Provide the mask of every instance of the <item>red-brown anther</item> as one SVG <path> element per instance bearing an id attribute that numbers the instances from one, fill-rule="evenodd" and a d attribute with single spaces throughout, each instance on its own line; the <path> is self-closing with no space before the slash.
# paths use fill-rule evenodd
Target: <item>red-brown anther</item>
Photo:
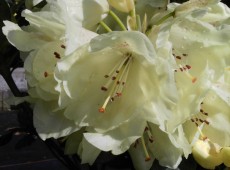
<path id="1" fill-rule="evenodd" d="M 116 79 L 115 75 L 113 78 L 112 76 L 112 80 L 115 80 Z"/>
<path id="2" fill-rule="evenodd" d="M 202 114 L 204 112 L 201 108 L 200 111 Z"/>
<path id="3" fill-rule="evenodd" d="M 191 69 L 191 66 L 190 65 L 186 65 L 187 70 L 188 69 Z"/>
<path id="4" fill-rule="evenodd" d="M 61 57 L 59 53 L 55 52 L 54 51 L 55 58 L 60 59 L 61 59 Z"/>
<path id="5" fill-rule="evenodd" d="M 106 78 L 107 78 L 110 76 L 108 75 L 103 76 Z"/>
<path id="6" fill-rule="evenodd" d="M 198 128 L 198 123 L 196 123 L 195 124 Z"/>
<path id="7" fill-rule="evenodd" d="M 151 158 L 150 157 L 146 157 L 145 160 L 146 162 L 151 160 Z"/>
<path id="8" fill-rule="evenodd" d="M 61 47 L 61 48 L 65 49 L 66 47 L 66 46 L 62 44 Z"/>
<path id="9" fill-rule="evenodd" d="M 211 123 L 206 120 L 204 120 L 204 124 L 205 123 L 208 125 Z"/>
<path id="10" fill-rule="evenodd" d="M 44 72 L 44 77 L 48 77 L 48 73 L 46 72 Z"/>
<path id="11" fill-rule="evenodd" d="M 193 122 L 195 122 L 195 120 L 193 119 L 190 120 Z"/>
<path id="12" fill-rule="evenodd" d="M 183 68 L 179 68 L 181 72 L 183 72 Z"/>
<path id="13" fill-rule="evenodd" d="M 180 56 L 176 56 L 177 59 L 181 60 L 181 57 Z"/>
<path id="14" fill-rule="evenodd" d="M 200 119 L 196 118 L 194 119 L 197 121 Z"/>
<path id="15" fill-rule="evenodd" d="M 205 120 L 199 119 L 199 120 L 202 124 L 204 121 Z"/>
<path id="16" fill-rule="evenodd" d="M 174 72 L 177 72 L 177 70 L 174 70 Z"/>
<path id="17" fill-rule="evenodd" d="M 181 54 L 185 57 L 189 54 Z"/>
<path id="18" fill-rule="evenodd" d="M 102 85 L 101 90 L 105 91 L 109 90 L 105 87 L 103 86 Z"/>
<path id="19" fill-rule="evenodd" d="M 202 113 L 207 116 L 208 116 L 208 113 L 206 112 Z"/>
<path id="20" fill-rule="evenodd" d="M 122 96 L 122 93 L 116 93 L 118 97 Z"/>
<path id="21" fill-rule="evenodd" d="M 117 70 L 116 69 L 116 73 L 119 73 L 121 71 Z"/>
<path id="22" fill-rule="evenodd" d="M 117 81 L 117 84 L 120 84 L 120 81 Z"/>

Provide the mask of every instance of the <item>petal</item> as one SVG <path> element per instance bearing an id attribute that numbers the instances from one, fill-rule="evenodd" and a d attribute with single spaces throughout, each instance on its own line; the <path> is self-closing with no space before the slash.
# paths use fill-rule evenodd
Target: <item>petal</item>
<path id="1" fill-rule="evenodd" d="M 174 145 L 169 137 L 167 133 L 159 129 L 160 128 L 153 124 L 150 124 L 150 130 L 153 136 L 154 141 L 153 141 L 152 145 L 154 146 L 150 147 L 149 147 L 151 152 L 159 162 L 160 164 L 160 165 L 172 168 L 174 169 L 178 167 L 178 166 L 182 160 L 182 158 L 181 158 L 183 153 L 182 149 Z"/>
<path id="2" fill-rule="evenodd" d="M 132 144 L 128 151 L 132 160 L 133 165 L 135 169 L 136 170 L 149 170 L 152 166 L 154 159 L 155 159 L 153 155 L 149 156 L 151 157 L 149 161 L 144 160 L 146 159 L 145 154 L 143 148 L 140 143 L 136 145 L 135 146 L 133 145 Z"/>
<path id="3" fill-rule="evenodd" d="M 85 128 L 83 128 L 73 133 L 68 136 L 67 137 L 65 144 L 65 154 L 72 155 L 78 153 L 79 148 L 83 138 L 83 133 L 85 130 Z"/>
<path id="4" fill-rule="evenodd" d="M 121 154 L 128 150 L 131 144 L 135 141 L 142 136 L 142 134 L 146 125 L 145 121 L 140 121 L 140 118 L 134 118 L 124 123 L 117 128 L 112 130 L 105 133 L 84 133 L 84 136 L 87 141 L 96 147 L 103 151 L 110 151 L 115 155 Z"/>
<path id="5" fill-rule="evenodd" d="M 143 113 L 144 117 L 154 119 L 158 112 L 153 112 L 160 110 L 169 110 L 167 103 L 171 103 L 175 96 L 170 88 L 175 86 L 173 77 L 169 77 L 168 74 L 172 75 L 172 72 L 167 62 L 162 59 L 158 59 L 156 54 L 152 45 L 144 34 L 136 32 L 113 32 L 108 34 L 99 36 L 91 41 L 89 52 L 81 49 L 87 47 L 82 47 L 62 61 L 58 63 L 55 75 L 59 81 L 63 81 L 63 84 L 66 92 L 72 100 L 67 107 L 65 114 L 69 119 L 75 120 L 75 122 L 81 126 L 85 126 L 87 125 L 94 126 L 99 131 L 104 132 L 117 127 L 133 115 Z M 124 57 L 131 54 L 134 57 L 129 70 L 127 78 L 125 81 L 124 92 L 122 92 L 122 96 L 113 102 L 110 103 L 106 109 L 106 114 L 102 114 L 97 110 L 101 108 L 112 91 L 110 90 L 104 91 L 100 88 L 110 80 L 103 77 L 110 72 L 115 65 L 125 59 Z M 139 97 L 135 100 L 132 99 L 137 96 Z M 161 112 L 162 116 L 167 113 Z M 118 83 L 112 83 L 115 85 Z M 152 109 L 154 106 L 155 110 Z"/>
<path id="6" fill-rule="evenodd" d="M 6 36 L 9 42 L 13 45 L 19 50 L 24 51 L 30 51 L 38 48 L 46 42 L 46 41 L 41 35 L 34 33 L 30 33 L 22 31 L 20 27 L 13 23 L 8 21 L 4 21 L 5 26 L 1 29 L 3 29 L 3 32 Z"/>
<path id="7" fill-rule="evenodd" d="M 79 128 L 79 127 L 75 125 L 76 124 L 72 121 L 65 118 L 62 111 L 56 112 L 51 111 L 57 106 L 51 102 L 45 102 L 39 101 L 35 104 L 34 111 L 34 115 L 33 120 L 36 130 L 41 138 L 42 139 L 44 140 L 52 137 L 54 138 L 58 138 L 69 135 L 74 132 L 80 129 Z"/>
<path id="8" fill-rule="evenodd" d="M 28 10 L 24 10 L 22 13 L 22 15 L 30 24 L 31 29 L 33 29 L 33 32 L 38 32 L 41 34 L 43 34 L 43 38 L 46 40 L 53 40 L 60 39 L 64 34 L 64 29 L 65 29 L 63 24 L 61 24 L 54 20 L 51 20 L 51 18 L 46 19 L 43 15 L 45 15 L 41 12 L 32 12 Z M 52 12 L 49 13 L 50 16 Z"/>
<path id="9" fill-rule="evenodd" d="M 192 151 L 194 159 L 204 168 L 209 169 L 216 169 L 214 168 L 222 163 L 222 158 L 220 152 L 220 147 L 214 143 L 213 143 L 209 141 L 198 140 L 193 147 Z"/>
<path id="10" fill-rule="evenodd" d="M 88 164 L 92 165 L 100 153 L 102 151 L 100 150 L 91 144 L 84 138 L 83 137 L 82 144 L 82 151 L 80 155 L 81 159 L 81 163 L 83 164 L 86 163 L 90 163 Z"/>

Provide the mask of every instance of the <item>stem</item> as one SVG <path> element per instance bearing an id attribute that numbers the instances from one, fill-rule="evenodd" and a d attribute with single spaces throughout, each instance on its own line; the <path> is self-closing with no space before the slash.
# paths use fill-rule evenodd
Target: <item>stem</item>
<path id="1" fill-rule="evenodd" d="M 100 25 L 108 32 L 112 32 L 112 31 L 106 23 L 102 21 L 100 21 Z"/>
<path id="2" fill-rule="evenodd" d="M 141 32 L 142 31 L 142 27 L 141 22 L 140 15 L 137 15 L 136 18 L 136 26 L 139 32 L 140 31 Z"/>
<path id="3" fill-rule="evenodd" d="M 155 25 L 159 25 L 164 22 L 164 21 L 170 17 L 175 15 L 175 12 L 172 12 L 168 14 L 161 18 Z"/>
<path id="4" fill-rule="evenodd" d="M 115 20 L 121 28 L 123 31 L 127 31 L 126 27 L 124 25 L 120 19 L 113 11 L 109 10 L 109 13 Z"/>
<path id="5" fill-rule="evenodd" d="M 6 68 L 2 69 L 1 70 L 1 74 L 7 83 L 14 96 L 19 97 L 23 97 L 23 96 L 16 85 L 11 75 L 10 69 Z"/>

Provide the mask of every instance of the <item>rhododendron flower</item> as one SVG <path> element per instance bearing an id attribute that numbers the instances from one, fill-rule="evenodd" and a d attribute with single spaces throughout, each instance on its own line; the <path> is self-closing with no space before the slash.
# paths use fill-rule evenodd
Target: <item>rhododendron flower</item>
<path id="1" fill-rule="evenodd" d="M 230 66 L 229 25 L 230 11 L 228 7 L 217 0 L 191 0 L 182 4 L 174 3 L 169 4 L 168 0 L 47 0 L 47 4 L 38 12 L 32 12 L 26 9 L 22 14 L 30 25 L 21 28 L 12 22 L 6 21 L 3 30 L 10 43 L 23 52 L 24 66 L 29 87 L 28 91 L 34 112 L 34 126 L 42 139 L 64 137 L 66 154 L 77 154 L 81 157 L 82 163 L 93 163 L 101 151 L 110 152 L 116 156 L 127 151 L 130 153 L 135 169 L 140 170 L 149 170 L 155 158 L 159 160 L 160 165 L 176 169 L 184 157 L 186 158 L 192 153 L 196 161 L 206 168 L 213 168 L 222 163 L 229 167 L 230 125 Z M 41 0 L 33 0 L 34 5 L 38 4 Z"/>
<path id="2" fill-rule="evenodd" d="M 104 132 L 116 128 L 131 117 L 137 114 L 142 114 L 143 118 L 147 118 L 157 124 L 162 123 L 167 117 L 162 114 L 168 115 L 164 110 L 168 110 L 165 104 L 172 101 L 175 93 L 169 89 L 173 87 L 173 73 L 169 65 L 165 60 L 158 57 L 151 43 L 144 34 L 137 32 L 111 32 L 92 39 L 88 47 L 86 46 L 84 50 L 77 51 L 64 59 L 57 64 L 57 68 L 55 75 L 60 85 L 63 85 L 63 89 L 70 99 L 66 104 L 65 116 L 74 121 L 80 126 L 93 126 L 97 132 Z M 162 120 L 157 121 L 157 113 L 161 108 Z M 136 95 L 138 97 L 133 100 Z M 56 88 L 60 90 L 62 88 Z"/>

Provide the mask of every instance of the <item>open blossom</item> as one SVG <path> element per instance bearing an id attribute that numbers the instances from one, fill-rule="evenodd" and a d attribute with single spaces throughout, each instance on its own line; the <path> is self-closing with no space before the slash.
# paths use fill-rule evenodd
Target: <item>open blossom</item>
<path id="1" fill-rule="evenodd" d="M 93 163 L 101 151 L 110 151 L 116 156 L 126 151 L 130 153 L 135 169 L 140 170 L 149 170 L 155 158 L 161 165 L 171 168 L 177 168 L 183 157 L 187 158 L 192 153 L 195 159 L 202 167 L 213 168 L 222 163 L 229 167 L 230 125 L 230 72 L 229 23 L 230 9 L 217 0 L 191 0 L 182 4 L 171 3 L 167 6 L 168 0 L 119 0 L 115 1 L 111 0 L 47 0 L 47 5 L 39 12 L 24 11 L 23 14 L 30 25 L 22 28 L 8 21 L 5 21 L 4 33 L 10 42 L 21 51 L 26 52 L 24 68 L 25 67 L 29 87 L 28 92 L 32 100 L 34 112 L 34 124 L 40 137 L 44 140 L 51 137 L 58 138 L 65 136 L 66 143 L 65 152 L 69 154 L 79 154 L 83 163 Z M 32 1 L 36 4 L 41 1 Z M 114 8 L 118 15 L 113 13 Z"/>
<path id="2" fill-rule="evenodd" d="M 77 51 L 58 63 L 55 75 L 57 79 L 63 87 L 67 95 L 71 98 L 66 107 L 65 116 L 72 120 L 81 126 L 93 126 L 98 131 L 105 132 L 118 126 L 131 117 L 137 114 L 142 114 L 143 118 L 146 117 L 157 123 L 156 114 L 161 107 L 153 106 L 157 103 L 162 106 L 162 109 L 168 110 L 164 103 L 170 102 L 173 98 L 173 92 L 169 91 L 168 86 L 173 87 L 173 82 L 169 84 L 169 82 L 174 80 L 169 78 L 173 73 L 170 67 L 165 60 L 158 58 L 151 43 L 144 34 L 137 32 L 114 32 L 98 36 L 91 41 L 88 47 L 83 50 Z M 161 79 L 158 77 L 166 77 Z M 136 96 L 135 100 L 131 100 Z"/>
<path id="3" fill-rule="evenodd" d="M 230 124 L 230 118 L 229 113 L 230 107 L 230 103 L 229 60 L 230 51 L 229 48 L 229 30 L 227 18 L 229 18 L 230 14 L 229 10 L 224 4 L 207 1 L 207 4 L 200 6 L 194 3 L 186 3 L 200 10 L 182 11 L 178 12 L 175 18 L 168 20 L 169 25 L 167 25 L 167 21 L 160 26 L 163 31 L 157 35 L 163 35 L 161 40 L 168 39 L 173 45 L 173 54 L 176 62 L 175 77 L 177 86 L 181 101 L 179 99 L 177 106 L 172 109 L 176 116 L 167 122 L 168 131 L 177 124 L 183 124 L 183 130 L 188 141 L 191 145 L 193 149 L 192 151 L 195 158 L 204 168 L 216 168 L 214 167 L 224 162 L 229 167 L 227 157 L 228 153 L 227 149 L 230 145 L 230 136 L 229 132 Z M 179 6 L 175 9 L 183 9 L 184 6 Z M 159 46 L 157 40 L 155 46 Z M 153 38 L 155 35 L 149 35 Z M 226 150 L 225 152 L 221 152 L 221 150 Z M 156 27 L 155 31 L 160 28 Z"/>
<path id="4" fill-rule="evenodd" d="M 18 25 L 8 21 L 4 21 L 3 33 L 5 34 L 10 43 L 11 43 L 18 49 L 23 52 L 21 57 L 24 61 L 24 66 L 26 73 L 26 77 L 28 84 L 29 101 L 33 103 L 34 111 L 34 124 L 38 133 L 42 139 L 53 137 L 57 138 L 60 137 L 65 136 L 79 129 L 74 123 L 63 116 L 63 112 L 58 105 L 58 99 L 59 93 L 54 89 L 57 84 L 54 78 L 54 71 L 58 61 L 65 57 L 65 53 L 67 48 L 66 44 L 75 40 L 68 37 L 66 33 L 67 29 L 65 22 L 67 15 L 63 15 L 66 6 L 61 6 L 61 2 L 59 3 L 53 1 L 49 1 L 42 11 L 34 12 L 25 9 L 22 14 L 29 23 L 29 25 L 21 28 Z M 89 41 L 93 37 L 98 35 L 81 27 L 77 27 L 79 34 L 84 34 L 84 37 L 78 35 L 78 43 L 74 47 L 70 47 L 70 49 L 76 48 Z M 55 125 L 51 126 L 54 122 Z"/>

